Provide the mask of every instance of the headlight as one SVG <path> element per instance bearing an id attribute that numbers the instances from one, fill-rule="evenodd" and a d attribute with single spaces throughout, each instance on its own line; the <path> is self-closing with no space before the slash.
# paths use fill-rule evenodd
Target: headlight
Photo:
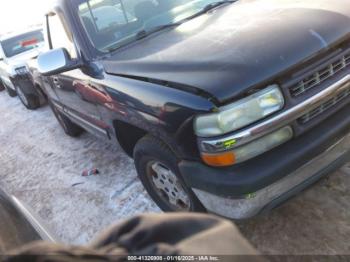
<path id="1" fill-rule="evenodd" d="M 231 151 L 221 152 L 216 154 L 202 153 L 202 158 L 205 163 L 211 166 L 223 167 L 224 166 L 229 166 L 243 162 L 253 158 L 266 152 L 292 139 L 293 135 L 293 131 L 291 127 L 287 126 L 288 127 L 283 128 L 261 138 L 240 147 L 236 148 Z"/>
<path id="2" fill-rule="evenodd" d="M 221 135 L 237 130 L 264 118 L 282 109 L 284 105 L 284 99 L 282 93 L 277 85 L 273 85 L 261 91 L 230 105 L 220 108 L 218 112 L 206 115 L 200 116 L 196 118 L 194 126 L 197 136 L 204 137 L 209 137 Z"/>

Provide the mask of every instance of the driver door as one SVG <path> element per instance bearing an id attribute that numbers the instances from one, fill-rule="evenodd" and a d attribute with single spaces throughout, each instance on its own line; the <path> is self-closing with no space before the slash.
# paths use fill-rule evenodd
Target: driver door
<path id="1" fill-rule="evenodd" d="M 90 85 L 91 77 L 86 74 L 80 69 L 73 70 L 56 75 L 50 77 L 50 84 L 59 101 L 54 101 L 59 108 L 61 107 L 65 114 L 69 116 L 71 120 L 98 136 L 107 136 L 107 132 L 98 125 L 101 123 L 101 118 L 93 97 L 90 95 L 93 87 Z M 65 48 L 71 57 L 73 59 L 78 57 L 77 52 L 72 36 L 67 29 L 64 17 L 58 14 L 53 13 L 48 16 L 48 36 L 50 40 L 50 49 Z"/>

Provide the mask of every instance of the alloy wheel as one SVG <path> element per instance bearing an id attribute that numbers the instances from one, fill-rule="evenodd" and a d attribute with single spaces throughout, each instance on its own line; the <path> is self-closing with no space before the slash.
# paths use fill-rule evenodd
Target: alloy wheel
<path id="1" fill-rule="evenodd" d="M 171 206 L 173 210 L 180 211 L 190 211 L 191 206 L 191 202 L 187 192 L 184 189 L 176 175 L 167 167 L 163 164 L 157 161 L 154 161 L 149 164 L 147 169 L 149 178 L 151 181 L 151 183 L 159 196 Z"/>

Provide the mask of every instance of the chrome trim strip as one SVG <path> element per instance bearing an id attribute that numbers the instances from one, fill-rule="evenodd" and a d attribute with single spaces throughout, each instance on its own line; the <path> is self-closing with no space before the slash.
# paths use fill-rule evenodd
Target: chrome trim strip
<path id="1" fill-rule="evenodd" d="M 85 125 L 90 127 L 94 129 L 108 137 L 108 133 L 106 130 L 99 127 L 95 125 L 94 125 L 88 121 L 79 116 L 71 111 L 60 105 L 57 102 L 53 101 L 52 101 L 57 109 L 61 111 L 63 113 L 71 117 Z"/>
<path id="2" fill-rule="evenodd" d="M 65 110 L 63 111 L 67 114 L 71 117 L 76 119 L 76 120 L 81 122 L 81 123 L 86 125 L 94 129 L 108 137 L 108 135 L 107 131 L 95 125 L 94 125 L 86 120 L 77 115 L 72 112 L 68 110 Z"/>
<path id="3" fill-rule="evenodd" d="M 254 193 L 248 194 L 240 199 L 222 197 L 197 189 L 193 189 L 193 191 L 204 206 L 208 211 L 222 216 L 234 219 L 244 219 L 256 216 L 259 213 L 269 204 L 290 191 L 301 185 L 305 182 L 318 174 L 350 151 L 350 134 L 347 134 L 346 136 L 334 144 L 321 154 L 303 166 L 273 184 Z"/>
<path id="4" fill-rule="evenodd" d="M 310 111 L 298 119 L 302 124 L 305 124 L 309 122 L 320 115 L 332 108 L 343 102 L 343 100 L 347 99 L 350 95 L 350 88 L 346 89 L 344 91 L 333 97 L 329 100 L 318 107 Z"/>
<path id="5" fill-rule="evenodd" d="M 62 106 L 56 102 L 52 100 L 51 101 L 57 109 L 63 112 L 63 106 Z"/>
<path id="6" fill-rule="evenodd" d="M 350 87 L 350 74 L 340 80 L 321 92 L 294 107 L 275 116 L 261 123 L 234 134 L 223 137 L 210 139 L 211 138 L 199 138 L 199 143 L 202 151 L 210 153 L 213 152 L 220 152 L 235 148 L 257 139 L 289 124 L 302 116 L 306 113 L 316 108 L 346 89 Z M 228 141 L 235 141 L 232 147 L 228 148 L 223 144 Z"/>

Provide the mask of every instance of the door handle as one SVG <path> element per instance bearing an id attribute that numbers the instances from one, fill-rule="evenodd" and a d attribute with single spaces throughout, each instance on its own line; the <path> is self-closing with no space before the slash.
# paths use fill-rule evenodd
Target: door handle
<path id="1" fill-rule="evenodd" d="M 60 82 L 58 78 L 56 77 L 54 77 L 53 80 L 54 85 L 58 88 L 61 88 Z"/>

